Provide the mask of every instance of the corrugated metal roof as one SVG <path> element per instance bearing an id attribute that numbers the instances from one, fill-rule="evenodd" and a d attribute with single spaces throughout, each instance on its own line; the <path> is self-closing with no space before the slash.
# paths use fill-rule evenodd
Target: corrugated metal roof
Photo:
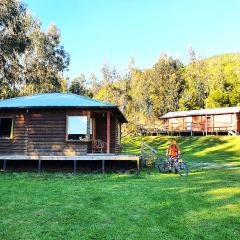
<path id="1" fill-rule="evenodd" d="M 92 99 L 88 97 L 78 95 L 70 93 L 47 93 L 43 94 L 39 94 L 28 96 L 19 97 L 3 100 L 0 101 L 0 108 L 21 108 L 42 107 L 116 107 L 118 106 L 112 104 Z"/>
<path id="2" fill-rule="evenodd" d="M 118 106 L 105 102 L 96 100 L 91 98 L 70 93 L 46 93 L 42 94 L 39 94 L 27 96 L 13 98 L 4 100 L 0 100 L 0 109 L 23 108 L 47 108 L 60 107 L 65 108 L 63 107 L 69 108 L 67 107 L 74 108 L 72 107 L 81 108 L 111 108 L 118 116 L 122 122 L 127 122 L 125 117 L 118 108 Z"/>
<path id="3" fill-rule="evenodd" d="M 240 112 L 240 107 L 228 107 L 226 108 L 220 108 L 206 109 L 196 110 L 184 111 L 174 112 L 170 112 L 166 114 L 161 117 L 162 119 L 169 118 L 183 117 L 192 116 L 210 115 L 224 114 L 231 113 L 235 113 Z"/>

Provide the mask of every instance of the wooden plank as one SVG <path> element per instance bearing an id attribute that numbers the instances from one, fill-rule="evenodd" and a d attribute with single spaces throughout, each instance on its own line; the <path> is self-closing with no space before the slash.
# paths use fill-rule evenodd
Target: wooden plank
<path id="1" fill-rule="evenodd" d="M 67 160 L 74 161 L 72 160 L 81 161 L 90 161 L 101 160 L 109 161 L 107 160 L 114 161 L 137 161 L 139 160 L 139 156 L 135 155 L 128 155 L 120 154 L 122 155 L 108 154 L 90 154 L 75 156 L 67 156 L 59 155 L 61 156 L 54 155 L 50 156 L 44 155 L 13 155 L 8 154 L 4 155 L 0 155 L 0 160 L 42 160 L 46 161 L 50 160 L 63 161 L 69 161 Z"/>
<path id="2" fill-rule="evenodd" d="M 111 131 L 110 133 L 110 128 L 111 120 L 110 122 L 111 117 L 110 112 L 109 110 L 107 113 L 107 153 L 110 153 L 110 140 L 111 142 L 110 138 L 111 136 L 110 137 Z"/>
<path id="3" fill-rule="evenodd" d="M 157 154 L 157 151 L 149 145 L 144 142 L 142 142 L 142 146 L 148 148 L 149 149 L 156 154 Z"/>

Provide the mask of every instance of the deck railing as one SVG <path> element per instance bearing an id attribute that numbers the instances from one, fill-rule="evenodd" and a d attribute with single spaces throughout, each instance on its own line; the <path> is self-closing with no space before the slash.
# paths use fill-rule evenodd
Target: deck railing
<path id="1" fill-rule="evenodd" d="M 144 142 L 142 142 L 141 145 L 141 167 L 146 166 L 148 169 L 149 172 L 154 166 L 154 164 L 157 158 L 157 150 L 152 147 Z"/>
<path id="2" fill-rule="evenodd" d="M 171 123 L 167 125 L 168 132 L 169 131 L 206 131 L 206 128 L 208 132 L 218 132 L 222 131 L 226 132 L 232 130 L 236 130 L 237 126 L 234 124 L 225 123 L 221 122 L 214 122 L 214 124 L 210 125 L 209 123 L 206 127 L 206 124 L 204 123 L 189 123 L 191 122 L 183 124 L 177 123 Z"/>

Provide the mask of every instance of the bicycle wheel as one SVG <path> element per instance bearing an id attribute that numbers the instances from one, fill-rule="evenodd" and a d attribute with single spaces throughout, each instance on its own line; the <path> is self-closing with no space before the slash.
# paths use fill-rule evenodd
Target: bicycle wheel
<path id="1" fill-rule="evenodd" d="M 178 162 L 178 167 L 177 168 L 178 172 L 180 175 L 181 176 L 188 176 L 188 167 L 185 162 L 180 162 L 179 164 Z"/>
<path id="2" fill-rule="evenodd" d="M 158 168 L 160 173 L 166 173 L 170 170 L 169 169 L 168 165 L 166 161 L 163 161 L 158 164 Z"/>

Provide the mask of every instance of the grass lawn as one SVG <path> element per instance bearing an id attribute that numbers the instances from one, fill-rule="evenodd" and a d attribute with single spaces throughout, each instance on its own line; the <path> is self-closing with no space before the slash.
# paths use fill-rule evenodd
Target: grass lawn
<path id="1" fill-rule="evenodd" d="M 225 239 L 239 239 L 240 233 L 240 152 L 240 137 L 205 137 L 203 138 L 178 138 L 179 143 L 186 154 L 186 159 L 190 162 L 214 162 L 220 164 L 229 163 L 233 164 L 228 167 L 209 168 L 199 167 L 192 168 L 189 177 L 180 177 L 174 174 L 162 175 L 156 172 L 149 175 L 144 172 L 139 176 L 124 174 L 78 174 L 74 176 L 70 174 L 54 173 L 43 173 L 39 175 L 35 173 L 0 173 L 0 240 L 24 239 L 28 240 L 35 239 L 120 239 Z M 157 148 L 161 154 L 165 148 L 168 140 L 167 137 L 143 137 L 145 141 Z M 136 149 L 141 142 L 142 138 L 124 138 L 126 152 L 138 153 Z"/>

